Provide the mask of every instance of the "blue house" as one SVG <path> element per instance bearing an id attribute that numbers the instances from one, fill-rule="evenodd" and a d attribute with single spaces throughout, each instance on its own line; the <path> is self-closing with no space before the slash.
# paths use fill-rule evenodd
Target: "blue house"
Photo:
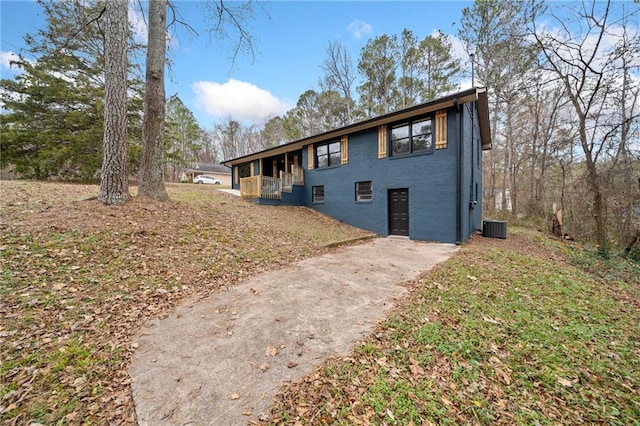
<path id="1" fill-rule="evenodd" d="M 482 151 L 492 149 L 486 88 L 473 88 L 452 95 L 259 152 L 222 162 L 232 168 L 232 187 L 240 190 L 242 196 L 261 204 L 307 206 L 351 225 L 371 231 L 382 236 L 399 235 L 412 239 L 456 243 L 465 241 L 482 226 Z"/>

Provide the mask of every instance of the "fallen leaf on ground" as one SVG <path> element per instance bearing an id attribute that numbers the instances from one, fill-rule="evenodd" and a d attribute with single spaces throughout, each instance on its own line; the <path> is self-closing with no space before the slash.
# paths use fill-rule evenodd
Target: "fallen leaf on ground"
<path id="1" fill-rule="evenodd" d="M 573 385 L 572 381 L 564 378 L 558 378 L 557 380 L 559 384 L 560 384 L 566 387 L 572 387 Z"/>
<path id="2" fill-rule="evenodd" d="M 508 372 L 502 369 L 503 368 L 496 367 L 495 370 L 497 376 L 499 380 L 500 381 L 509 386 L 511 382 L 511 378 Z"/>
<path id="3" fill-rule="evenodd" d="M 492 318 L 487 316 L 483 316 L 483 320 L 487 322 L 489 322 L 495 324 L 499 324 L 500 322 L 500 320 L 496 318 Z"/>

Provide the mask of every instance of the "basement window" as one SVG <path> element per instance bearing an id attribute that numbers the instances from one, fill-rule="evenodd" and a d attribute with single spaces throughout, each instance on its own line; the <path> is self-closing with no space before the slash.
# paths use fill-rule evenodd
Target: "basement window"
<path id="1" fill-rule="evenodd" d="M 312 203 L 324 203 L 324 196 L 325 198 L 324 191 L 324 185 L 321 185 L 317 186 L 312 186 Z"/>
<path id="2" fill-rule="evenodd" d="M 362 182 L 356 182 L 355 189 L 355 198 L 356 202 L 368 202 L 372 201 L 372 181 L 364 181 Z"/>

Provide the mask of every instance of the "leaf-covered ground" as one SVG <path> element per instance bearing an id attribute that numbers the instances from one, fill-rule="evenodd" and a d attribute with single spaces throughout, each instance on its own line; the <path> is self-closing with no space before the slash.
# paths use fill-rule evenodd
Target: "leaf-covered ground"
<path id="1" fill-rule="evenodd" d="M 316 373 L 283 388 L 271 410 L 281 425 L 311 425 L 322 424 L 367 425 L 502 424 L 506 425 L 587 424 L 640 425 L 640 265 L 621 258 L 602 258 L 579 247 L 566 246 L 536 232 L 517 228 L 505 241 L 476 237 L 453 258 L 417 282 L 410 297 L 347 357 L 328 360 Z"/>
<path id="2" fill-rule="evenodd" d="M 258 206 L 203 185 L 169 185 L 167 189 L 173 201 L 167 204 L 137 198 L 124 206 L 104 206 L 94 200 L 79 201 L 97 194 L 98 186 L 13 181 L 1 181 L 0 188 L 0 419 L 7 424 L 135 424 L 135 418 L 130 391 L 127 366 L 135 345 L 130 339 L 148 319 L 164 316 L 180 302 L 189 297 L 203 297 L 252 274 L 283 267 L 296 260 L 325 253 L 327 244 L 367 235 L 362 231 L 339 223 L 306 208 Z"/>
<path id="3" fill-rule="evenodd" d="M 565 246 L 537 232 L 511 228 L 508 240 L 473 238 L 455 257 L 414 283 L 408 299 L 347 357 L 327 361 L 324 367 L 300 382 L 285 387 L 272 408 L 280 424 L 623 424 L 640 424 L 640 266 L 620 258 L 601 258 L 579 247 Z M 254 273 L 280 268 L 298 259 L 323 253 L 327 244 L 365 235 L 359 231 L 302 208 L 256 206 L 205 186 L 172 185 L 167 188 L 174 202 L 166 204 L 136 199 L 122 207 L 105 207 L 94 201 L 77 201 L 97 193 L 97 186 L 2 181 L 0 185 L 0 419 L 7 424 L 134 424 L 135 420 L 126 368 L 135 345 L 130 339 L 148 319 L 162 317 L 187 297 L 203 297 Z"/>

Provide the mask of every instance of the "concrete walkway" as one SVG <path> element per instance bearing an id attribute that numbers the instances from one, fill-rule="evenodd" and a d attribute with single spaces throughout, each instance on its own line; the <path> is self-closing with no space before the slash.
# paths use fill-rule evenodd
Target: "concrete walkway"
<path id="1" fill-rule="evenodd" d="M 232 195 L 239 196 L 241 195 L 240 190 L 234 189 L 218 189 L 218 191 L 224 192 Z"/>
<path id="2" fill-rule="evenodd" d="M 133 394 L 139 425 L 243 425 L 266 417 L 273 397 L 283 382 L 297 380 L 313 371 L 329 356 L 348 354 L 354 343 L 369 333 L 397 299 L 408 293 L 403 283 L 415 278 L 451 256 L 458 248 L 453 245 L 415 242 L 403 239 L 378 238 L 361 245 L 346 247 L 320 257 L 302 261 L 283 270 L 257 275 L 220 293 L 194 303 L 185 303 L 166 319 L 158 320 L 143 330 L 137 340 L 138 346 L 130 367 Z"/>

